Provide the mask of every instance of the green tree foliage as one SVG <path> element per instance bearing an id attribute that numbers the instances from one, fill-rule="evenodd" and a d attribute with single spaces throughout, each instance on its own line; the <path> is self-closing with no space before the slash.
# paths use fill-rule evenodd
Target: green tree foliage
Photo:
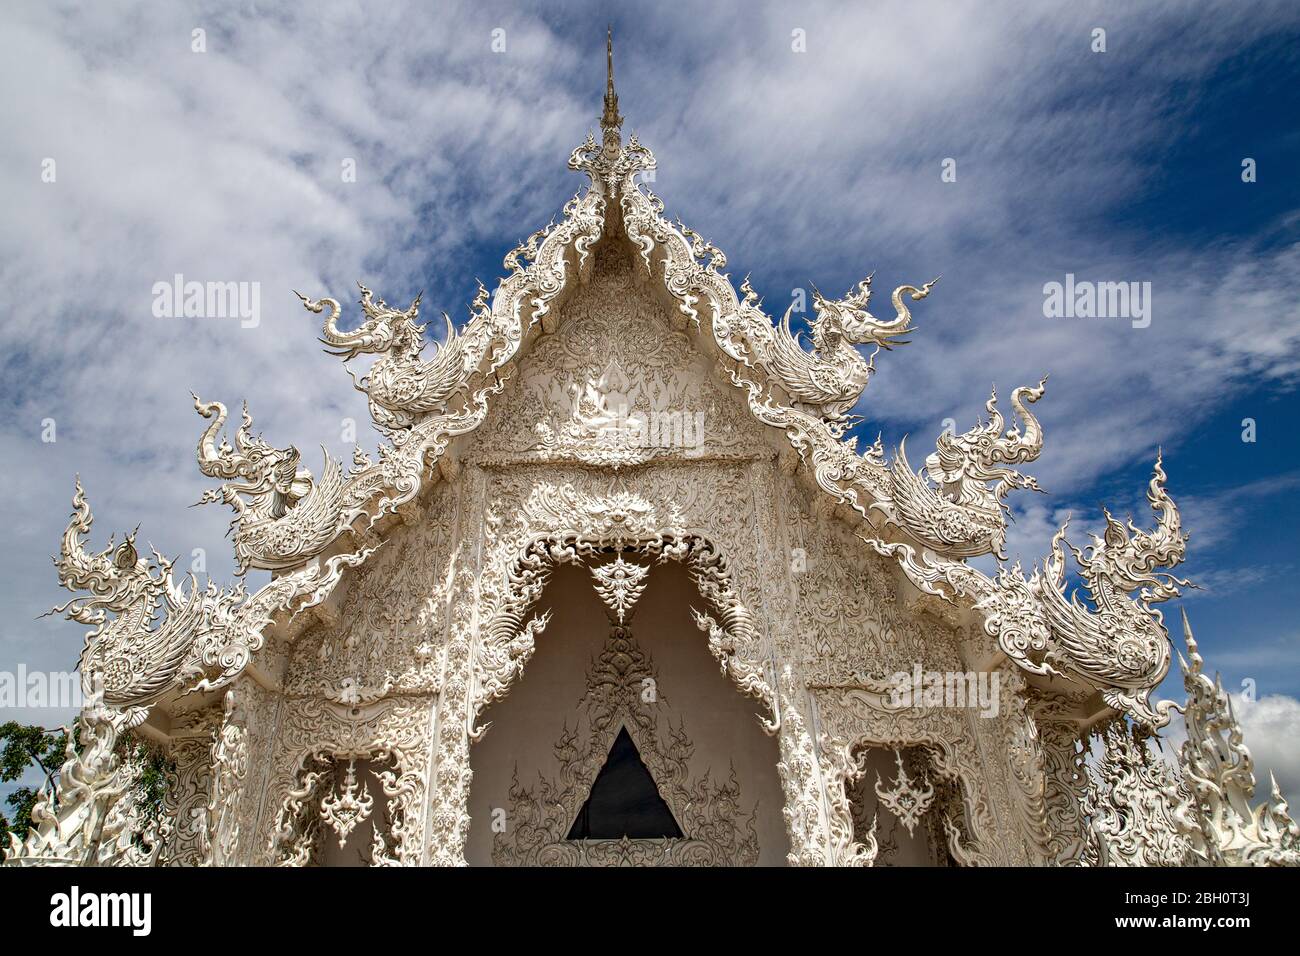
<path id="1" fill-rule="evenodd" d="M 43 787 L 52 792 L 55 787 L 59 770 L 65 757 L 68 739 L 66 730 L 51 731 L 35 726 L 25 725 L 11 721 L 0 725 L 0 782 L 10 783 L 21 779 L 33 765 L 43 777 Z M 0 810 L 0 860 L 10 844 L 8 835 L 11 831 L 21 838 L 25 836 L 31 823 L 31 811 L 39 794 L 39 788 L 24 786 L 16 789 L 4 800 L 12 815 L 12 821 Z"/>
<path id="2" fill-rule="evenodd" d="M 43 776 L 42 787 L 22 786 L 14 790 L 5 800 L 13 819 L 0 810 L 0 860 L 8 849 L 10 832 L 23 839 L 31 825 L 31 812 L 42 788 L 52 793 L 56 792 L 59 772 L 66 757 L 69 733 L 65 730 L 52 731 L 11 721 L 0 725 L 0 782 L 11 783 L 20 779 L 33 767 Z M 133 760 L 141 770 L 134 782 L 135 794 L 141 805 L 143 826 L 159 818 L 165 796 L 166 780 L 171 765 L 162 749 L 147 744 L 131 734 L 125 734 L 118 742 L 117 755 L 121 760 Z M 74 733 L 73 742 L 74 750 L 79 750 L 78 734 Z"/>
<path id="3" fill-rule="evenodd" d="M 120 758 L 132 760 L 139 769 L 133 785 L 140 809 L 140 824 L 142 829 L 160 818 L 166 793 L 167 775 L 174 770 L 174 762 L 169 759 L 162 748 L 143 741 L 128 733 L 119 743 L 118 754 Z M 135 834 L 136 843 L 141 843 L 141 834 Z"/>

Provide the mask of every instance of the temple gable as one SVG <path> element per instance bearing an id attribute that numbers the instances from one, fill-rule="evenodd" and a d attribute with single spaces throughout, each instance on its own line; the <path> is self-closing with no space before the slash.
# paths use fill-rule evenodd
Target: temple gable
<path id="1" fill-rule="evenodd" d="M 466 458 L 487 461 L 565 461 L 620 469 L 665 459 L 748 458 L 772 454 L 773 442 L 744 406 L 742 399 L 683 330 L 673 328 L 665 308 L 650 299 L 644 286 L 633 281 L 634 255 L 627 243 L 610 238 L 593 249 L 594 264 L 590 278 L 558 312 L 555 331 L 541 336 L 521 359 L 514 378 L 494 400 L 484 423 L 467 442 Z"/>
<path id="2" fill-rule="evenodd" d="M 163 555 L 143 556 L 133 533 L 95 553 L 90 506 L 78 482 L 56 569 L 74 598 L 58 610 L 90 629 L 80 663 L 87 703 L 57 791 L 36 803 L 33 830 L 11 848 L 15 863 L 365 865 L 495 864 L 1092 865 L 1296 862 L 1299 831 L 1279 793 L 1252 810 L 1255 778 L 1225 691 L 1207 677 L 1185 618 L 1188 741 L 1177 773 L 1148 747 L 1171 705 L 1150 699 L 1172 661 L 1159 603 L 1179 596 L 1186 537 L 1159 457 L 1147 490 L 1154 526 L 1106 517 L 1106 534 L 1079 550 L 1059 531 L 1046 558 L 1028 568 L 1003 562 L 1009 494 L 1038 485 L 1018 468 L 1037 459 L 1045 437 L 1031 406 L 1045 396 L 1045 380 L 1009 392 L 1010 420 L 991 395 L 985 421 L 939 435 L 919 467 L 851 434 L 877 355 L 913 333 L 909 304 L 926 299 L 937 281 L 896 286 L 881 317 L 869 276 L 838 300 L 813 294 L 806 334 L 767 314 L 747 280 L 734 288 L 720 248 L 661 215 L 665 204 L 645 187 L 657 161 L 635 136 L 623 143 L 610 42 L 600 142 L 590 133 L 568 162 L 590 179 L 555 222 L 511 250 L 495 293 L 481 286 L 466 324 L 427 338 L 418 297 L 402 309 L 361 288 L 359 324 L 345 319 L 338 299 L 302 297 L 334 355 L 371 363 L 352 383 L 366 394 L 381 446 L 308 470 L 296 445 L 276 446 L 255 432 L 250 411 L 228 429 L 226 405 L 197 398 L 199 471 L 218 482 L 202 500 L 230 507 L 237 567 L 273 572 L 258 589 L 181 580 Z M 637 785 L 596 788 L 605 819 L 631 820 L 638 802 L 668 809 L 648 836 L 573 826 L 612 752 Z M 151 818 L 138 803 L 140 766 L 121 756 L 126 734 L 148 737 L 173 761 L 163 813 Z"/>

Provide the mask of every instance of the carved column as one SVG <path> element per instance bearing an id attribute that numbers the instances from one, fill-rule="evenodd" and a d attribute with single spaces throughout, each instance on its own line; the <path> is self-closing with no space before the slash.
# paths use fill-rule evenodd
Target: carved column
<path id="1" fill-rule="evenodd" d="M 781 759 L 778 768 L 785 797 L 784 813 L 790 845 L 787 861 L 793 866 L 824 866 L 834 862 L 830 844 L 830 826 L 822 772 L 808 719 L 804 715 L 803 695 L 797 694 L 797 683 L 791 669 L 787 664 L 779 680 L 781 711 L 781 723 L 778 740 Z"/>
<path id="2" fill-rule="evenodd" d="M 1046 789 L 1046 757 L 1040 732 L 1026 701 L 1027 685 L 1021 674 L 1009 665 L 1003 668 L 1003 704 L 1006 708 L 1007 766 L 1010 775 L 1012 815 L 1023 851 L 1025 864 L 1040 866 L 1050 864 L 1053 850 L 1051 828 L 1048 821 Z"/>
<path id="3" fill-rule="evenodd" d="M 212 757 L 217 732 L 224 722 L 224 714 L 221 708 L 211 708 L 184 715 L 174 723 L 174 740 L 169 756 L 173 766 L 168 774 L 162 814 L 170 821 L 170 834 L 160 853 L 159 864 L 166 866 L 198 866 L 208 862 L 209 835 L 207 806 L 214 785 Z"/>
<path id="4" fill-rule="evenodd" d="M 207 809 L 209 845 L 206 849 L 210 863 L 215 866 L 236 864 L 241 832 L 240 804 L 249 763 L 249 749 L 246 706 L 241 703 L 238 687 L 248 682 L 242 681 L 226 691 L 223 700 L 224 717 L 212 746 L 213 786 Z"/>
<path id="5" fill-rule="evenodd" d="M 222 701 L 223 717 L 214 739 L 211 752 L 212 787 L 207 808 L 208 861 L 215 866 L 249 865 L 254 862 L 260 841 L 259 823 L 263 800 L 272 772 L 271 745 L 275 739 L 278 695 L 264 688 L 249 677 L 241 677 L 226 690 Z"/>
<path id="6" fill-rule="evenodd" d="M 1049 864 L 1057 866 L 1086 866 L 1095 863 L 1095 839 L 1089 827 L 1085 809 L 1087 797 L 1088 779 L 1085 763 L 1086 749 L 1082 744 L 1077 722 L 1064 714 L 1058 698 L 1039 696 L 1031 700 L 1031 713 L 1035 716 L 1044 760 L 1044 804 L 1050 831 L 1046 851 Z"/>
<path id="7" fill-rule="evenodd" d="M 428 824 L 428 863 L 437 866 L 462 866 L 466 864 L 464 851 L 469 829 L 468 799 L 471 774 L 469 733 L 473 635 L 477 626 L 477 584 L 471 571 L 463 568 L 457 575 L 449 641 L 447 645 L 439 698 L 436 711 L 435 761 Z"/>
<path id="8" fill-rule="evenodd" d="M 1096 779 L 1089 790 L 1093 829 L 1096 833 L 1099 864 L 1107 866 L 1180 866 L 1188 862 L 1190 845 L 1186 836 L 1179 831 L 1170 797 L 1176 788 L 1171 767 L 1151 751 L 1149 732 L 1119 716 L 1110 720 L 1098 734 L 1104 748 L 1096 770 Z"/>

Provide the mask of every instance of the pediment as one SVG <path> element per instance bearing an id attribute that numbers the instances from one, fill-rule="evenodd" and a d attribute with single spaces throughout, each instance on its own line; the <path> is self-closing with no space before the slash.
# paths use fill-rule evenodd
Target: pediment
<path id="1" fill-rule="evenodd" d="M 415 524 L 443 480 L 454 483 L 463 463 L 560 462 L 616 472 L 664 459 L 780 457 L 782 472 L 796 475 L 817 501 L 819 514 L 848 522 L 866 548 L 894 561 L 918 592 L 951 604 L 954 625 L 973 612 L 985 618 L 983 632 L 1034 676 L 1060 672 L 1048 659 L 1052 627 L 1039 590 L 1065 590 L 1050 566 L 1047 578 L 1012 567 L 993 578 L 966 563 L 968 558 L 998 553 L 1006 532 L 1002 496 L 1032 482 L 1006 465 L 1032 461 L 1042 448 L 1042 430 L 1028 408 L 1045 390 L 1024 385 L 1010 394 L 1018 422 L 1009 426 L 990 398 L 990 420 L 958 436 L 945 436 L 917 473 L 901 453 L 889 464 L 879 440 L 862 450 L 848 432 L 877 354 L 912 331 L 909 304 L 927 297 L 934 282 L 894 288 L 891 319 L 871 314 L 871 276 L 839 300 L 813 294 L 807 340 L 791 331 L 791 308 L 775 322 L 748 283 L 733 286 L 722 251 L 682 223 L 663 218 L 664 203 L 645 186 L 657 162 L 633 135 L 625 144 L 616 125 L 603 127 L 603 145 L 589 135 L 568 162 L 590 182 L 564 206 L 563 215 L 504 256 L 507 273 L 493 293 L 481 286 L 466 325 L 448 326 L 442 342 L 425 339 L 419 297 L 403 310 L 361 291 L 362 324 L 343 322 L 338 300 L 304 298 L 305 307 L 324 316 L 320 339 L 346 362 L 367 355 L 374 363 L 352 382 L 367 395 L 374 423 L 387 439 L 374 457 L 357 448 L 350 469 L 328 458 L 316 477 L 302 468 L 296 447 L 277 448 L 255 435 L 247 412 L 233 444 L 221 437 L 225 406 L 195 400 L 198 412 L 211 420 L 200 441 L 199 466 L 206 475 L 232 481 L 207 496 L 236 506 L 235 550 L 240 567 L 278 572 L 248 603 L 248 618 L 274 624 L 290 642 L 308 625 L 302 610 L 319 607 L 404 524 Z M 1151 683 L 1164 673 L 1157 660 L 1135 691 L 1116 685 L 1114 700 L 1143 714 Z M 259 622 L 239 661 L 266 643 Z M 222 683 L 238 670 L 238 660 L 212 680 Z"/>
<path id="2" fill-rule="evenodd" d="M 628 242 L 606 238 L 594 249 L 591 275 L 556 313 L 550 330 L 528 339 L 509 370 L 509 384 L 493 399 L 484 423 L 455 451 L 458 457 L 487 463 L 566 462 L 619 470 L 662 460 L 741 459 L 772 456 L 780 449 L 775 435 L 754 420 L 742 398 L 720 370 L 716 355 L 681 326 L 636 278 L 635 251 Z"/>
<path id="3" fill-rule="evenodd" d="M 470 321 L 438 342 L 424 338 L 418 298 L 403 310 L 361 291 L 362 324 L 342 322 L 339 301 L 303 299 L 323 319 L 322 341 L 346 361 L 367 354 L 374 362 L 353 384 L 367 396 L 383 445 L 309 471 L 295 446 L 276 447 L 256 433 L 249 413 L 226 434 L 227 408 L 194 398 L 206 422 L 198 446 L 199 471 L 221 482 L 201 499 L 231 507 L 236 565 L 273 573 L 256 589 L 183 579 L 161 553 L 141 554 L 133 533 L 97 552 L 88 546 L 94 516 L 79 481 L 55 568 L 73 597 L 57 609 L 84 626 L 82 729 L 97 745 L 67 762 L 58 794 L 46 793 L 31 814 L 40 826 L 13 853 L 15 862 L 141 863 L 160 849 L 150 836 L 140 844 L 86 831 L 86 820 L 128 820 L 129 763 L 101 759 L 128 730 L 197 749 L 213 777 L 195 790 L 212 829 L 190 827 L 198 858 L 217 865 L 265 856 L 241 838 L 241 806 L 263 821 L 268 790 L 243 784 L 250 753 L 263 762 L 296 719 L 301 750 L 282 778 L 281 810 L 302 804 L 303 754 L 412 756 L 383 783 L 408 803 L 402 819 L 436 821 L 440 846 L 420 848 L 421 827 L 407 827 L 400 848 L 375 843 L 374 861 L 460 863 L 469 744 L 484 732 L 477 717 L 517 679 L 547 618 L 519 618 L 540 587 L 538 567 L 623 544 L 702 562 L 701 596 L 716 599 L 730 554 L 764 552 L 745 577 L 762 594 L 752 606 L 778 623 L 769 647 L 740 599 L 695 618 L 720 666 L 772 712 L 764 727 L 783 733 L 780 766 L 789 799 L 818 807 L 787 819 L 811 820 L 845 796 L 816 790 L 850 771 L 845 741 L 863 734 L 847 703 L 868 709 L 872 724 L 899 714 L 870 706 L 882 680 L 861 652 L 873 621 L 852 622 L 825 646 L 849 648 L 820 683 L 801 655 L 794 613 L 831 620 L 853 601 L 879 617 L 891 600 L 863 600 L 866 587 L 831 589 L 793 545 L 788 566 L 778 531 L 793 508 L 758 514 L 715 506 L 719 490 L 685 467 L 653 505 L 614 473 L 670 456 L 755 454 L 779 444 L 784 468 L 813 485 L 816 536 L 828 512 L 853 524 L 835 567 L 855 567 L 859 551 L 892 561 L 920 599 L 903 608 L 910 616 L 933 613 L 970 637 L 953 662 L 1008 677 L 1017 730 L 1003 775 L 1041 816 L 1036 727 L 1055 724 L 1071 755 L 1075 730 L 1107 724 L 1147 736 L 1171 716 L 1151 695 L 1170 669 L 1170 641 L 1157 606 L 1189 583 L 1164 570 L 1183 561 L 1187 537 L 1158 456 L 1146 495 L 1155 522 L 1149 531 L 1105 513 L 1106 534 L 1081 551 L 1058 530 L 1043 561 L 985 571 L 969 560 L 1003 555 L 1008 493 L 1038 486 L 1016 468 L 1039 457 L 1044 435 L 1031 409 L 1046 386 L 1023 385 L 1010 392 L 1011 422 L 990 397 L 987 422 L 939 436 L 920 469 L 847 436 L 877 352 L 911 332 L 908 304 L 928 297 L 933 282 L 894 288 L 892 319 L 872 316 L 870 276 L 839 300 L 813 295 L 807 342 L 767 314 L 746 281 L 734 288 L 722 252 L 687 227 L 663 219 L 663 203 L 644 186 L 655 159 L 634 137 L 624 145 L 610 68 L 601 145 L 591 135 L 569 160 L 591 183 L 565 206 L 563 217 L 505 256 L 506 278 L 474 299 Z M 656 744 L 657 718 L 647 713 L 631 739 L 687 834 L 710 832 L 694 821 L 736 817 L 738 784 L 693 779 Z M 522 497 L 490 496 L 496 476 L 477 469 L 458 482 L 458 455 L 479 447 L 508 463 L 529 458 L 586 465 L 584 490 L 511 476 L 546 522 L 514 519 L 515 538 L 499 510 Z M 746 533 L 724 551 L 676 522 L 663 534 L 659 519 L 685 498 L 699 514 L 727 516 Z M 354 774 L 321 807 L 345 836 L 361 806 Z M 310 629 L 327 688 L 277 681 L 308 649 Z M 702 851 L 706 859 L 758 859 L 752 827 Z M 792 848 L 791 861 L 863 860 L 861 849 L 831 850 L 811 835 Z M 780 490 L 755 467 L 734 466 L 735 487 L 751 501 Z M 1214 697 L 1184 616 L 1189 694 Z M 1188 704 L 1189 721 L 1236 727 L 1220 688 L 1221 706 Z M 582 798 L 562 772 L 571 800 L 560 805 L 555 833 L 565 834 Z M 600 763 L 610 745 L 602 722 L 580 756 Z M 679 416 L 718 410 L 694 449 L 695 420 Z M 611 633 L 611 658 L 632 659 L 620 626 Z M 1273 832 L 1292 826 L 1283 806 L 1267 810 Z M 346 653 L 383 664 L 358 677 Z M 637 848 L 617 842 L 606 860 L 628 862 Z M 512 787 L 512 807 L 534 804 L 531 790 Z M 661 412 L 681 440 L 664 451 Z M 975 861 L 989 854 L 953 844 L 954 858 Z M 382 660 L 383 636 L 402 646 L 402 653 Z M 581 521 L 563 522 L 566 492 Z M 438 805 L 425 797 L 436 776 Z M 1247 849 L 1273 852 L 1262 838 Z"/>

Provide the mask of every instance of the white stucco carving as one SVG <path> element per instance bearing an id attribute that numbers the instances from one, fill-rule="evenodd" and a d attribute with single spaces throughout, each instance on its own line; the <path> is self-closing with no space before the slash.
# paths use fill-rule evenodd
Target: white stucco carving
<path id="1" fill-rule="evenodd" d="M 841 300 L 814 295 L 808 347 L 793 330 L 791 309 L 774 322 L 746 280 L 734 288 L 722 252 L 685 225 L 670 223 L 642 180 L 657 160 L 634 136 L 623 143 L 611 55 L 600 141 L 590 134 L 568 161 L 590 181 L 553 222 L 509 253 L 496 291 L 479 288 L 468 322 L 429 347 L 416 298 L 403 311 L 361 289 L 361 323 L 349 332 L 338 300 L 304 298 L 326 345 L 346 362 L 365 354 L 375 363 L 358 379 L 383 442 L 375 459 L 358 449 L 348 469 L 326 454 L 319 475 L 303 469 L 299 452 L 253 436 L 248 410 L 230 443 L 222 403 L 194 401 L 207 423 L 197 447 L 200 472 L 222 482 L 201 500 L 231 506 L 237 566 L 276 572 L 256 591 L 176 581 L 166 559 L 141 557 L 132 539 L 90 552 L 91 511 L 79 482 L 56 568 L 74 598 L 58 610 L 90 628 L 80 662 L 89 700 L 81 719 L 83 746 L 65 765 L 58 793 L 37 803 L 32 834 L 13 844 L 10 863 L 328 865 L 342 849 L 368 865 L 461 865 L 472 826 L 473 749 L 493 730 L 485 712 L 517 688 L 552 620 L 538 605 L 557 567 L 583 564 L 615 628 L 581 702 L 556 700 L 583 728 L 555 743 L 561 774 L 512 789 L 515 835 L 493 844 L 499 862 L 754 863 L 760 848 L 745 822 L 752 782 L 714 767 L 707 779 L 688 780 L 681 768 L 700 714 L 663 726 L 627 695 L 654 655 L 626 631 L 652 569 L 680 562 L 701 598 L 689 618 L 731 691 L 755 702 L 764 732 L 774 735 L 789 864 L 861 865 L 914 858 L 965 865 L 1137 865 L 1295 862 L 1296 826 L 1279 796 L 1253 811 L 1249 757 L 1222 689 L 1208 682 L 1189 632 L 1187 742 L 1175 771 L 1152 756 L 1148 740 L 1169 718 L 1150 698 L 1171 660 L 1159 603 L 1177 596 L 1186 537 L 1159 458 L 1147 494 L 1157 522 L 1150 532 L 1107 516 L 1106 534 L 1082 552 L 1057 535 L 1047 559 L 1029 571 L 1001 562 L 1009 492 L 1038 486 L 1016 469 L 1043 453 L 1046 438 L 1030 406 L 1045 396 L 1045 382 L 1011 392 L 1012 425 L 989 398 L 989 421 L 939 439 L 921 469 L 847 436 L 880 352 L 921 334 L 935 281 L 893 290 L 891 318 L 870 314 L 871 276 Z M 652 847 L 630 840 L 574 848 L 563 836 L 617 725 L 627 727 L 684 831 L 680 845 Z M 113 755 L 119 737 L 149 719 L 174 759 L 163 823 L 140 839 L 129 766 Z M 916 668 L 999 678 L 994 713 L 890 699 L 891 675 Z M 1078 562 L 1089 600 L 1065 596 L 1068 558 Z M 1103 757 L 1090 771 L 1081 741 L 1098 731 Z M 895 758 L 893 778 L 867 779 L 882 752 Z M 969 562 L 986 555 L 999 561 L 991 574 Z"/>

